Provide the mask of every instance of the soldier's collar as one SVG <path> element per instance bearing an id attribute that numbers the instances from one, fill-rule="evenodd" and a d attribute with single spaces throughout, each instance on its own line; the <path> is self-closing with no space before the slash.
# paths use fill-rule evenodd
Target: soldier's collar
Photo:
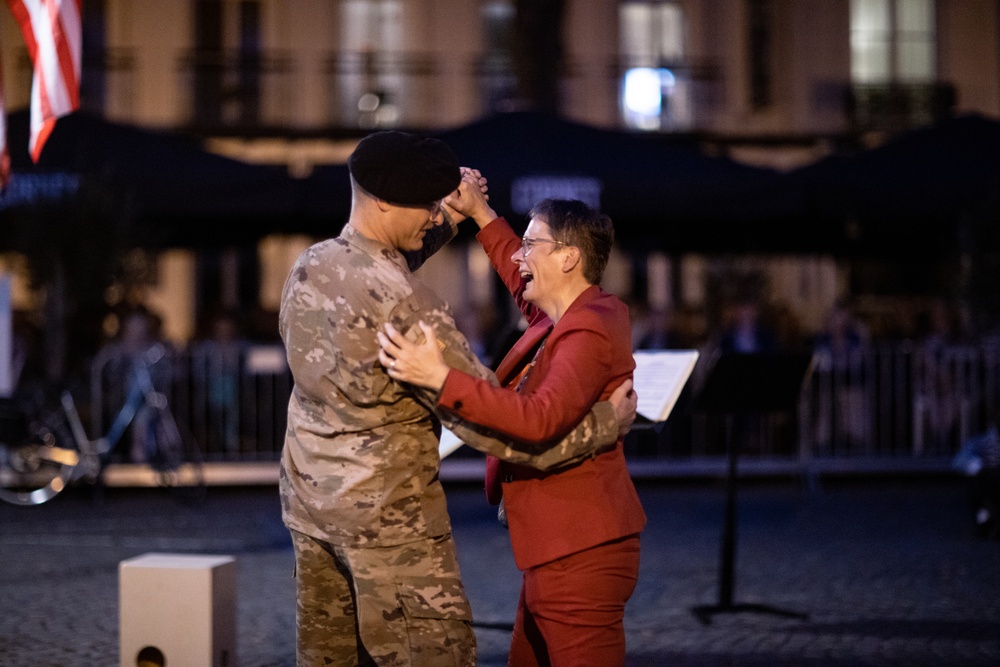
<path id="1" fill-rule="evenodd" d="M 362 234 L 348 222 L 343 228 L 339 237 L 351 245 L 371 256 L 388 260 L 409 271 L 406 259 L 398 249 L 383 244 L 367 237 Z"/>

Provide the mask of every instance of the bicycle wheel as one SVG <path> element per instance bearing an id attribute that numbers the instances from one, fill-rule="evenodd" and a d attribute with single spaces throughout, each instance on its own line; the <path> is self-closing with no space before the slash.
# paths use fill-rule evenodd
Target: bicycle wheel
<path id="1" fill-rule="evenodd" d="M 43 411 L 37 419 L 30 419 L 24 411 L 11 417 L 16 423 L 16 428 L 4 428 L 4 438 L 0 443 L 0 500 L 17 505 L 36 505 L 46 502 L 67 488 L 74 478 L 81 460 L 68 419 L 61 408 L 51 408 Z"/>

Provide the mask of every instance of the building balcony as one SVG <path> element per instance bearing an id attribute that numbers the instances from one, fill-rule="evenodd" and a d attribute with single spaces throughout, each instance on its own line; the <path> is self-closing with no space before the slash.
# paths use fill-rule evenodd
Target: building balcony
<path id="1" fill-rule="evenodd" d="M 179 125 L 200 134 L 273 131 L 291 127 L 299 101 L 296 64 L 292 56 L 283 52 L 256 53 L 188 51 L 181 56 L 178 67 L 181 99 L 185 100 Z"/>
<path id="2" fill-rule="evenodd" d="M 930 124 L 953 115 L 956 99 L 955 86 L 943 83 L 923 84 L 884 83 L 880 84 L 856 84 L 847 89 L 846 112 L 850 128 L 858 132 L 877 131 L 894 133 Z"/>
<path id="3" fill-rule="evenodd" d="M 399 127 L 415 130 L 441 130 L 490 113 L 519 107 L 516 75 L 512 61 L 496 54 L 457 63 L 422 52 L 374 52 L 333 50 L 310 62 L 292 51 L 239 52 L 181 50 L 169 72 L 174 79 L 155 83 L 175 91 L 167 124 L 196 136 L 232 136 L 353 135 L 379 128 Z M 715 62 L 673 61 L 594 60 L 568 57 L 560 71 L 563 109 L 591 109 L 590 116 L 606 119 L 609 126 L 664 132 L 711 131 L 712 120 L 724 111 L 724 75 Z M 88 50 L 83 56 L 81 105 L 84 110 L 113 121 L 134 122 L 147 117 L 163 118 L 162 108 L 152 115 L 141 107 L 151 88 L 150 78 L 155 76 L 133 49 Z M 643 110 L 645 122 L 635 122 L 626 110 L 626 78 L 639 68 L 659 78 L 656 90 L 644 90 L 644 99 L 657 98 L 654 111 Z M 28 99 L 32 74 L 30 58 L 23 52 L 9 100 Z M 864 120 L 879 97 L 874 92 L 860 98 L 853 110 Z M 464 101 L 461 110 L 441 106 L 457 98 Z"/>

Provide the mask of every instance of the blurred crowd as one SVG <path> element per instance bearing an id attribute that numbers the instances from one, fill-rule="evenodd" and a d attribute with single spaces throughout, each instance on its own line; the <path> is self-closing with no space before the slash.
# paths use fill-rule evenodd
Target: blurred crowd
<path id="1" fill-rule="evenodd" d="M 816 403 L 811 434 L 820 447 L 853 451 L 872 440 L 870 353 L 887 347 L 906 355 L 913 365 L 907 380 L 912 381 L 911 420 L 921 443 L 951 452 L 957 439 L 970 434 L 959 432 L 963 396 L 956 390 L 955 351 L 971 346 L 996 348 L 997 332 L 973 330 L 968 314 L 960 305 L 942 298 L 914 302 L 891 313 L 873 312 L 847 300 L 832 305 L 819 328 L 806 328 L 790 307 L 754 294 L 733 290 L 728 298 L 715 300 L 711 307 L 682 305 L 670 308 L 649 308 L 645 303 L 630 303 L 635 350 L 697 349 L 705 361 L 724 353 L 812 353 L 819 382 L 815 383 Z M 206 425 L 197 437 L 210 449 L 224 453 L 239 445 L 240 380 L 246 372 L 247 350 L 259 346 L 280 346 L 275 326 L 271 334 L 258 316 L 247 322 L 242 313 L 220 310 L 205 316 L 192 339 L 180 346 L 164 337 L 160 315 L 148 308 L 134 307 L 108 316 L 105 328 L 106 338 L 79 375 L 75 391 L 85 410 L 95 403 L 97 412 L 88 425 L 96 432 L 108 426 L 125 403 L 135 363 L 147 365 L 155 389 L 165 394 L 181 380 L 188 393 L 185 399 L 202 413 L 195 416 Z M 509 318 L 502 308 L 486 305 L 455 310 L 456 321 L 482 362 L 493 366 L 523 330 L 521 318 Z M 19 318 L 16 322 L 13 367 L 23 386 L 45 382 L 39 334 Z M 149 446 L 144 440 L 148 410 L 140 409 L 130 430 L 126 459 L 139 462 L 148 456 Z M 997 426 L 996 406 L 985 406 L 987 426 Z"/>

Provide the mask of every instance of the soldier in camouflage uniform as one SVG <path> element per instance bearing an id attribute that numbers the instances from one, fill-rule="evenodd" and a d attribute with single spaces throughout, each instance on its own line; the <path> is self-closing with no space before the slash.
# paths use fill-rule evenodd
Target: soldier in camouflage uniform
<path id="1" fill-rule="evenodd" d="M 491 378 L 456 327 L 448 306 L 410 272 L 455 233 L 453 225 L 443 223 L 441 200 L 454 191 L 461 179 L 456 157 L 443 143 L 398 132 L 379 132 L 364 138 L 349 160 L 353 192 L 351 218 L 338 237 L 311 246 L 296 262 L 284 286 L 279 326 L 295 381 L 280 469 L 282 516 L 293 537 L 297 582 L 297 660 L 299 665 L 383 665 L 474 666 L 475 640 L 471 628 L 471 612 L 460 577 L 443 489 L 438 478 L 440 422 L 433 393 L 393 381 L 378 361 L 379 346 L 375 334 L 386 322 L 416 338 L 420 319 L 434 327 L 450 366 Z M 532 448 L 494 438 L 480 428 L 453 421 L 445 422 L 465 443 L 501 458 L 545 469 L 593 455 L 595 446 L 611 446 L 634 415 L 634 399 L 601 403 L 560 443 Z"/>

